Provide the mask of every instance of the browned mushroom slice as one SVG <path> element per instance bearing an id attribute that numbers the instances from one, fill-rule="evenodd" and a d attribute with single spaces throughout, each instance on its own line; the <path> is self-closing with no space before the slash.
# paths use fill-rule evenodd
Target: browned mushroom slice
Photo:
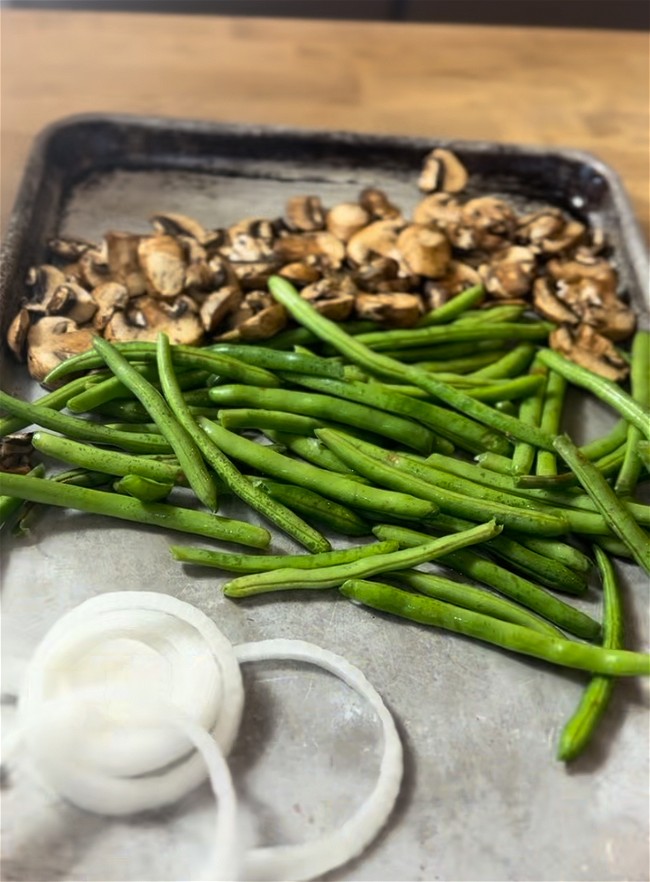
<path id="1" fill-rule="evenodd" d="M 562 326 L 554 330 L 549 337 L 550 347 L 561 353 L 576 363 L 608 379 L 615 381 L 620 381 L 626 378 L 629 372 L 629 364 L 620 356 L 612 342 L 587 325 L 581 325 L 574 329 Z"/>
<path id="2" fill-rule="evenodd" d="M 234 277 L 234 283 L 240 285 L 242 289 L 249 291 L 256 290 L 266 285 L 270 276 L 274 274 L 279 265 L 278 260 L 273 259 L 271 260 L 244 262 L 233 262 L 229 264 L 232 270 Z"/>
<path id="3" fill-rule="evenodd" d="M 451 247 L 446 237 L 441 231 L 417 224 L 412 224 L 403 229 L 397 238 L 397 247 L 400 258 L 400 263 L 406 272 L 433 278 L 444 275 L 451 259 Z"/>
<path id="4" fill-rule="evenodd" d="M 144 293 L 146 289 L 146 282 L 144 268 L 141 264 L 140 255 L 140 244 L 147 239 L 133 233 L 117 231 L 108 231 L 104 237 L 104 244 L 106 255 L 106 261 L 111 280 L 120 282 L 126 286 L 130 296 L 138 296 Z M 92 253 L 88 252 L 85 258 Z M 95 288 L 95 283 L 90 286 Z"/>
<path id="5" fill-rule="evenodd" d="M 363 209 L 365 209 L 370 216 L 372 220 L 396 220 L 403 221 L 403 216 L 401 210 L 391 202 L 386 193 L 380 188 L 369 187 L 362 190 L 359 196 L 359 203 Z"/>
<path id="6" fill-rule="evenodd" d="M 21 308 L 15 316 L 10 325 L 7 332 L 7 342 L 10 349 L 19 361 L 24 361 L 25 351 L 27 336 L 30 326 L 30 315 L 27 309 Z"/>
<path id="7" fill-rule="evenodd" d="M 301 292 L 301 296 L 308 301 L 321 314 L 334 321 L 345 321 L 350 315 L 354 307 L 357 290 L 351 278 L 344 276 L 331 276 L 322 279 L 305 287 Z"/>
<path id="8" fill-rule="evenodd" d="M 585 233 L 585 226 L 574 219 L 567 217 L 561 209 L 551 206 L 547 206 L 520 219 L 517 230 L 517 238 L 545 253 L 549 254 L 563 251 L 577 244 Z"/>
<path id="9" fill-rule="evenodd" d="M 111 272 L 107 262 L 107 250 L 105 242 L 103 248 L 92 248 L 85 252 L 79 259 L 75 267 L 74 276 L 78 279 L 79 283 L 85 286 L 88 290 L 92 290 L 97 286 L 111 280 Z M 145 287 L 141 285 L 142 289 Z"/>
<path id="10" fill-rule="evenodd" d="M 30 433 L 15 433 L 3 437 L 0 441 L 0 471 L 18 474 L 27 474 L 32 468 L 31 458 L 34 452 Z"/>
<path id="11" fill-rule="evenodd" d="M 211 334 L 215 332 L 226 316 L 235 311 L 242 301 L 242 294 L 239 286 L 226 286 L 209 294 L 200 307 L 200 319 L 206 331 Z"/>
<path id="12" fill-rule="evenodd" d="M 266 291 L 251 291 L 245 298 L 239 309 L 232 318 L 233 328 L 216 338 L 223 341 L 242 340 L 258 340 L 270 338 L 286 326 L 288 318 L 287 312 L 281 304 L 276 303 Z"/>
<path id="13" fill-rule="evenodd" d="M 95 287 L 91 293 L 93 299 L 97 305 L 97 309 L 92 319 L 94 328 L 98 331 L 102 331 L 116 310 L 124 309 L 128 303 L 129 297 L 127 288 L 123 284 L 115 282 L 106 282 Z"/>
<path id="14" fill-rule="evenodd" d="M 299 288 L 317 281 L 321 277 L 321 273 L 318 267 L 307 260 L 301 261 L 295 261 L 287 264 L 278 269 L 277 274 L 287 279 L 293 284 Z"/>
<path id="15" fill-rule="evenodd" d="M 464 166 L 455 154 L 448 150 L 441 148 L 436 148 L 426 156 L 418 182 L 419 188 L 425 192 L 444 191 L 450 193 L 456 193 L 461 191 L 466 187 L 468 180 L 468 173 Z"/>
<path id="16" fill-rule="evenodd" d="M 77 283 L 68 282 L 58 287 L 51 298 L 49 313 L 53 315 L 64 315 L 73 320 L 79 325 L 84 325 L 92 319 L 97 309 L 97 305 L 90 292 Z"/>
<path id="17" fill-rule="evenodd" d="M 358 317 L 384 323 L 391 327 L 411 327 L 416 324 L 422 313 L 422 301 L 417 295 L 400 293 L 386 294 L 359 293 L 355 300 L 355 309 Z"/>
<path id="18" fill-rule="evenodd" d="M 565 324 L 574 325 L 579 322 L 579 318 L 568 305 L 564 304 L 556 295 L 553 287 L 546 278 L 541 277 L 535 280 L 533 287 L 533 303 L 536 311 L 542 316 L 558 324 Z"/>
<path id="19" fill-rule="evenodd" d="M 52 256 L 65 261 L 75 262 L 90 249 L 97 247 L 92 243 L 82 239 L 72 238 L 53 238 L 48 241 L 48 248 Z"/>
<path id="20" fill-rule="evenodd" d="M 25 307 L 29 312 L 47 314 L 50 308 L 50 303 L 58 288 L 66 282 L 66 277 L 60 269 L 51 265 L 45 264 L 30 268 L 25 281 L 29 290 Z"/>
<path id="21" fill-rule="evenodd" d="M 219 231 L 208 230 L 197 220 L 181 213 L 157 213 L 149 219 L 156 233 L 169 235 L 175 237 L 188 237 L 203 245 L 210 243 L 220 235 Z"/>
<path id="22" fill-rule="evenodd" d="M 444 275 L 436 279 L 427 279 L 423 287 L 423 297 L 428 310 L 437 308 L 463 291 L 480 283 L 481 279 L 477 270 L 468 264 L 451 260 Z"/>
<path id="23" fill-rule="evenodd" d="M 174 298 L 180 294 L 183 289 L 186 265 L 182 246 L 176 238 L 166 235 L 158 235 L 141 239 L 138 246 L 138 257 L 148 283 L 154 293 L 165 298 Z"/>
<path id="24" fill-rule="evenodd" d="M 27 360 L 30 376 L 41 382 L 49 372 L 60 363 L 68 358 L 90 349 L 95 332 L 89 328 L 79 329 L 75 322 L 70 319 L 55 316 L 42 318 L 30 327 L 27 338 L 28 356 Z"/>
<path id="25" fill-rule="evenodd" d="M 324 229 L 325 223 L 325 212 L 320 197 L 312 195 L 299 195 L 288 200 L 285 209 L 285 215 L 287 226 L 293 230 L 307 232 Z"/>
<path id="26" fill-rule="evenodd" d="M 365 227 L 351 237 L 347 244 L 347 256 L 356 264 L 361 266 L 378 256 L 399 261 L 399 251 L 397 245 L 397 240 L 400 232 L 404 225 L 402 219 L 388 219 L 374 222 Z"/>
<path id="27" fill-rule="evenodd" d="M 479 272 L 486 289 L 493 297 L 501 299 L 509 299 L 523 297 L 529 293 L 534 277 L 536 269 L 536 261 L 535 256 L 531 249 L 521 246 L 514 245 L 496 253 L 490 262 L 479 266 Z"/>
<path id="28" fill-rule="evenodd" d="M 492 196 L 483 196 L 470 200 L 461 207 L 459 223 L 449 227 L 447 233 L 453 245 L 462 250 L 474 250 L 493 251 L 501 248 L 512 239 L 516 224 L 516 216 L 511 206 L 503 200 Z"/>
<path id="29" fill-rule="evenodd" d="M 330 209 L 327 214 L 326 223 L 328 231 L 338 239 L 344 242 L 346 242 L 357 232 L 370 223 L 371 218 L 369 213 L 362 206 L 357 203 L 351 202 L 345 202 L 337 205 Z"/>
<path id="30" fill-rule="evenodd" d="M 183 284 L 183 291 L 202 292 L 208 292 L 214 288 L 214 275 L 209 263 L 206 248 L 196 240 L 188 236 L 178 236 L 177 238 L 184 250 L 186 263 Z"/>
<path id="31" fill-rule="evenodd" d="M 228 230 L 228 243 L 219 250 L 232 261 L 257 261 L 269 259 L 273 254 L 273 246 L 276 236 L 276 231 L 272 222 L 262 218 L 246 218 L 231 226 Z"/>
<path id="32" fill-rule="evenodd" d="M 173 344 L 197 345 L 202 342 L 204 331 L 199 317 L 190 306 L 190 301 L 185 298 L 179 298 L 176 302 L 170 303 L 148 296 L 143 296 L 131 302 L 125 311 L 116 311 L 106 325 L 104 335 L 109 341 L 122 341 L 137 340 L 155 342 L 160 331 L 165 332 Z"/>
<path id="33" fill-rule="evenodd" d="M 413 219 L 415 223 L 432 226 L 444 231 L 448 228 L 458 224 L 460 220 L 461 206 L 457 199 L 448 193 L 433 193 L 420 201 L 416 206 L 413 213 Z"/>
<path id="34" fill-rule="evenodd" d="M 317 231 L 301 234 L 291 234 L 279 237 L 276 241 L 274 248 L 276 257 L 283 263 L 303 260 L 310 257 L 316 258 L 320 266 L 329 269 L 339 269 L 345 257 L 345 245 L 328 231 Z"/>

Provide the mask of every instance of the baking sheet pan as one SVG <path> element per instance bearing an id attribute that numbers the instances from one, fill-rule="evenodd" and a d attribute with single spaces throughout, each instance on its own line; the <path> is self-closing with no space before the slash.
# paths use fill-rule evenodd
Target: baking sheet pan
<path id="1" fill-rule="evenodd" d="M 377 842 L 358 860 L 328 876 L 333 880 L 641 880 L 650 877 L 648 798 L 649 764 L 648 691 L 646 683 L 621 682 L 591 751 L 568 770 L 553 759 L 557 736 L 579 697 L 585 678 L 443 633 L 387 619 L 349 604 L 333 592 L 259 598 L 237 604 L 220 596 L 220 574 L 181 567 L 166 550 L 179 537 L 79 513 L 49 511 L 26 540 L 2 537 L 3 724 L 9 731 L 21 673 L 39 639 L 60 615 L 86 598 L 105 591 L 136 589 L 171 593 L 207 611 L 234 642 L 280 636 L 307 639 L 342 654 L 361 667 L 392 708 L 405 741 L 406 777 L 395 813 Z M 0 282 L 3 333 L 20 297 L 26 268 L 44 257 L 46 240 L 55 234 L 99 238 L 107 228 L 148 231 L 147 217 L 157 211 L 182 211 L 213 227 L 247 216 L 278 216 L 290 194 L 318 193 L 326 204 L 355 198 L 362 186 L 379 185 L 407 211 L 418 199 L 416 179 L 423 155 L 435 145 L 454 148 L 471 172 L 470 193 L 504 193 L 522 205 L 551 201 L 605 228 L 615 252 L 623 284 L 640 312 L 646 308 L 647 250 L 616 175 L 596 159 L 575 151 L 224 125 L 126 117 L 85 116 L 63 121 L 46 131 L 35 145 L 5 240 Z M 256 839 L 268 843 L 308 839 L 336 825 L 371 789 L 380 754 L 378 726 L 361 701 L 329 676 L 303 667 L 273 663 L 245 670 L 248 702 L 241 736 L 232 758 L 240 791 L 250 806 Z M 206 787 L 173 809 L 116 822 L 88 815 L 43 794 L 18 767 L 3 794 L 3 873 L 6 880 L 189 879 L 199 873 L 210 843 L 213 806 Z M 647 589 L 629 567 L 622 566 L 629 641 L 640 648 L 648 645 Z M 602 408 L 580 409 L 572 428 L 581 439 L 598 434 L 611 418 Z M 36 391 L 23 370 L 4 358 L 1 383 L 8 391 L 33 397 Z M 592 589 L 581 606 L 597 615 L 600 595 Z M 297 550 L 287 538 L 277 536 L 273 550 Z M 223 514 L 244 515 L 235 503 L 223 505 Z"/>

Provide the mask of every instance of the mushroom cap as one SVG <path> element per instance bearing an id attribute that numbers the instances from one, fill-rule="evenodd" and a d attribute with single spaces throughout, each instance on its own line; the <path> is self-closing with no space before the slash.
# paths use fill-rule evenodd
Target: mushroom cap
<path id="1" fill-rule="evenodd" d="M 419 188 L 425 192 L 444 191 L 448 193 L 456 193 L 465 189 L 469 178 L 466 168 L 454 153 L 444 148 L 436 148 L 425 157 L 418 183 Z"/>
<path id="2" fill-rule="evenodd" d="M 373 257 L 380 256 L 398 261 L 400 256 L 397 246 L 398 235 L 404 224 L 401 218 L 391 218 L 393 219 L 378 220 L 366 226 L 353 235 L 347 243 L 347 255 L 356 265 L 362 265 L 366 263 Z"/>
<path id="3" fill-rule="evenodd" d="M 523 246 L 513 245 L 493 255 L 491 262 L 480 266 L 479 272 L 487 291 L 496 298 L 505 299 L 523 297 L 528 294 L 532 286 L 536 270 L 536 262 L 535 255 L 531 249 Z"/>
<path id="4" fill-rule="evenodd" d="M 141 239 L 137 247 L 139 260 L 146 279 L 151 292 L 165 298 L 173 299 L 181 293 L 184 284 L 186 265 L 185 258 L 182 246 L 176 238 L 168 235 L 157 235 Z"/>
<path id="5" fill-rule="evenodd" d="M 35 380 L 42 381 L 49 372 L 66 359 L 90 349 L 95 332 L 90 328 L 80 329 L 74 321 L 66 317 L 46 316 L 33 324 L 28 331 L 27 340 L 28 354 L 27 361 L 30 374 Z"/>
<path id="6" fill-rule="evenodd" d="M 430 227 L 418 224 L 411 224 L 402 230 L 397 239 L 397 248 L 399 253 L 401 266 L 408 272 L 432 278 L 444 275 L 451 259 L 451 247 L 444 233 Z"/>
<path id="7" fill-rule="evenodd" d="M 346 242 L 356 233 L 364 227 L 369 224 L 371 217 L 367 210 L 357 203 L 353 202 L 344 202 L 334 206 L 327 213 L 326 223 L 328 231 L 341 241 Z"/>
<path id="8" fill-rule="evenodd" d="M 576 363 L 607 379 L 617 382 L 624 380 L 629 372 L 629 365 L 619 354 L 611 341 L 599 334 L 590 326 L 583 324 L 571 329 L 566 326 L 562 326 L 552 331 L 548 338 L 551 348 L 561 353 Z"/>
<path id="9" fill-rule="evenodd" d="M 325 228 L 325 211 L 319 196 L 311 195 L 299 195 L 288 199 L 285 208 L 285 216 L 287 227 L 292 230 L 307 232 L 319 230 Z"/>
<path id="10" fill-rule="evenodd" d="M 160 332 L 165 332 L 173 344 L 197 345 L 202 342 L 204 332 L 200 319 L 194 311 L 188 308 L 188 303 L 181 298 L 173 304 L 146 295 L 131 302 L 126 310 L 116 311 L 107 322 L 104 332 L 105 338 L 110 341 L 122 341 L 137 340 L 155 342 Z"/>
<path id="11" fill-rule="evenodd" d="M 402 293 L 402 292 L 378 294 L 361 292 L 355 298 L 355 310 L 358 317 L 388 324 L 392 327 L 411 327 L 415 325 L 423 312 L 422 301 L 417 295 Z"/>

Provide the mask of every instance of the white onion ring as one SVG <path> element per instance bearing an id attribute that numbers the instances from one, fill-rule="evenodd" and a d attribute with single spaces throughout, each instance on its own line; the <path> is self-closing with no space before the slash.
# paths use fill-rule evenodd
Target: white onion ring
<path id="1" fill-rule="evenodd" d="M 148 592 L 118 592 L 93 597 L 62 617 L 45 636 L 30 662 L 18 706 L 19 732 L 39 774 L 56 792 L 82 808 L 99 814 L 122 815 L 165 805 L 180 799 L 209 777 L 219 808 L 215 833 L 215 852 L 207 878 L 233 880 L 237 878 L 299 882 L 328 872 L 360 854 L 384 825 L 396 801 L 403 770 L 402 746 L 392 716 L 362 672 L 340 656 L 312 644 L 295 640 L 267 640 L 234 647 L 207 616 L 187 603 L 167 595 Z M 239 664 L 270 659 L 301 661 L 317 665 L 337 676 L 370 702 L 383 727 L 384 749 L 377 781 L 369 797 L 340 828 L 314 841 L 298 845 L 255 848 L 242 855 L 238 833 L 236 798 L 225 757 L 236 736 L 243 709 L 243 686 Z M 154 664 L 153 675 L 169 673 L 156 695 L 148 680 L 133 683 L 135 657 L 146 664 Z M 100 687 L 92 678 L 100 672 L 104 676 Z"/>
<path id="2" fill-rule="evenodd" d="M 345 659 L 329 651 L 309 643 L 296 640 L 276 639 L 243 644 L 236 646 L 237 659 L 242 663 L 266 660 L 295 660 L 317 665 L 338 677 L 365 698 L 375 711 L 382 725 L 384 740 L 384 748 L 378 777 L 374 789 L 364 802 L 342 826 L 316 840 L 297 845 L 277 846 L 251 849 L 244 856 L 244 878 L 258 882 L 269 880 L 282 880 L 286 882 L 302 882 L 324 874 L 358 856 L 376 836 L 390 815 L 399 792 L 403 771 L 403 755 L 401 741 L 392 716 L 380 696 L 361 671 Z"/>

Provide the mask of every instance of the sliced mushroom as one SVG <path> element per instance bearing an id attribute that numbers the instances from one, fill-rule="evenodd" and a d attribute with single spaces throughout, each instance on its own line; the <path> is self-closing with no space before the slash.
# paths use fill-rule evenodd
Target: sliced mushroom
<path id="1" fill-rule="evenodd" d="M 67 282 L 58 287 L 50 300 L 49 312 L 53 315 L 64 315 L 73 320 L 79 325 L 83 325 L 92 320 L 97 309 L 97 305 L 90 292 L 77 283 Z"/>
<path id="2" fill-rule="evenodd" d="M 256 290 L 266 285 L 270 276 L 274 274 L 278 268 L 280 263 L 279 260 L 274 258 L 269 260 L 245 262 L 234 262 L 230 264 L 234 277 L 234 282 L 240 285 L 243 290 L 249 291 Z"/>
<path id="3" fill-rule="evenodd" d="M 579 222 L 566 216 L 561 209 L 551 206 L 547 206 L 542 209 L 524 216 L 519 220 L 516 237 L 545 253 L 550 254 L 558 253 L 576 245 L 585 234 L 585 226 Z"/>
<path id="4" fill-rule="evenodd" d="M 23 307 L 18 312 L 10 324 L 7 334 L 7 342 L 10 349 L 19 361 L 24 361 L 27 336 L 31 324 L 29 311 Z"/>
<path id="5" fill-rule="evenodd" d="M 334 321 L 345 321 L 351 314 L 355 304 L 356 287 L 350 276 L 329 276 L 305 287 L 301 292 L 301 296 L 308 301 L 321 314 Z"/>
<path id="6" fill-rule="evenodd" d="M 49 310 L 51 301 L 59 287 L 65 283 L 66 277 L 60 269 L 51 265 L 44 264 L 39 266 L 30 268 L 27 274 L 26 283 L 29 291 L 25 308 L 31 312 L 46 314 Z"/>
<path id="7" fill-rule="evenodd" d="M 553 287 L 547 278 L 541 277 L 535 280 L 533 288 L 533 303 L 536 311 L 542 316 L 558 324 L 578 325 L 579 317 L 574 313 L 572 309 L 561 301 L 556 295 Z"/>
<path id="8" fill-rule="evenodd" d="M 144 293 L 146 289 L 145 269 L 141 264 L 140 250 L 142 243 L 147 242 L 148 238 L 126 232 L 110 231 L 104 237 L 107 264 L 111 279 L 124 284 L 128 291 L 130 296 L 136 297 Z M 91 287 L 96 287 L 93 283 Z"/>
<path id="9" fill-rule="evenodd" d="M 111 272 L 107 262 L 107 250 L 105 245 L 101 248 L 91 248 L 82 255 L 77 262 L 75 275 L 78 279 L 79 283 L 85 286 L 88 290 L 92 290 L 97 286 L 111 279 Z M 138 287 L 133 285 L 134 289 Z"/>
<path id="10" fill-rule="evenodd" d="M 32 444 L 32 436 L 28 433 L 15 433 L 3 437 L 0 441 L 0 471 L 18 474 L 27 474 L 32 468 L 31 458 L 34 451 Z"/>
<path id="11" fill-rule="evenodd" d="M 104 336 L 111 341 L 121 341 L 138 340 L 155 342 L 160 331 L 166 332 L 172 344 L 197 345 L 202 342 L 204 330 L 199 317 L 190 306 L 190 301 L 181 297 L 174 303 L 169 303 L 150 296 L 143 296 L 131 302 L 126 310 L 115 312 L 105 327 Z"/>
<path id="12" fill-rule="evenodd" d="M 351 202 L 345 202 L 337 205 L 330 209 L 327 214 L 326 223 L 328 231 L 338 239 L 344 242 L 346 242 L 356 233 L 368 224 L 371 219 L 370 215 L 362 206 L 357 203 Z"/>
<path id="13" fill-rule="evenodd" d="M 158 235 L 141 239 L 138 245 L 138 257 L 147 281 L 153 292 L 164 298 L 174 298 L 180 294 L 183 289 L 185 276 L 186 264 L 182 246 L 176 238 L 166 235 Z"/>
<path id="14" fill-rule="evenodd" d="M 97 309 L 93 317 L 93 326 L 96 330 L 101 332 L 105 327 L 115 312 L 126 307 L 129 299 L 128 291 L 125 285 L 117 282 L 106 282 L 95 287 L 91 293 L 93 299 L 97 305 Z"/>
<path id="15" fill-rule="evenodd" d="M 404 224 L 400 217 L 395 219 L 378 220 L 365 227 L 351 237 L 347 244 L 347 255 L 354 263 L 360 266 L 367 263 L 377 256 L 399 261 L 400 255 L 397 245 L 397 239 Z"/>
<path id="16" fill-rule="evenodd" d="M 232 261 L 240 261 L 249 262 L 269 259 L 273 254 L 273 244 L 276 237 L 276 231 L 271 221 L 261 218 L 246 218 L 231 226 L 228 230 L 228 243 L 219 250 Z"/>
<path id="17" fill-rule="evenodd" d="M 285 216 L 288 228 L 292 230 L 307 232 L 321 230 L 325 227 L 325 212 L 320 197 L 311 195 L 295 196 L 288 200 L 285 209 Z"/>
<path id="18" fill-rule="evenodd" d="M 386 193 L 380 188 L 369 187 L 362 190 L 359 196 L 359 203 L 363 209 L 365 209 L 370 216 L 372 220 L 403 220 L 403 216 L 401 210 L 391 202 Z"/>
<path id="19" fill-rule="evenodd" d="M 200 310 L 200 317 L 204 328 L 209 334 L 213 334 L 228 315 L 235 311 L 242 301 L 242 294 L 239 286 L 228 285 L 208 295 L 202 304 Z"/>
<path id="20" fill-rule="evenodd" d="M 444 275 L 451 259 L 451 247 L 446 237 L 441 231 L 417 224 L 411 224 L 401 231 L 397 239 L 397 247 L 400 257 L 400 263 L 406 272 L 433 278 Z"/>
<path id="21" fill-rule="evenodd" d="M 455 154 L 448 150 L 441 148 L 435 148 L 425 158 L 418 182 L 419 188 L 425 192 L 444 191 L 448 193 L 456 193 L 461 191 L 466 187 L 468 180 L 468 173 L 464 166 Z"/>
<path id="22" fill-rule="evenodd" d="M 48 248 L 52 256 L 64 261 L 76 262 L 89 250 L 96 247 L 94 244 L 85 240 L 76 238 L 53 238 L 48 241 Z"/>
<path id="23" fill-rule="evenodd" d="M 183 284 L 183 290 L 199 294 L 213 289 L 214 275 L 209 263 L 206 248 L 195 239 L 187 236 L 178 236 L 178 240 L 184 249 L 186 263 Z"/>
<path id="24" fill-rule="evenodd" d="M 629 373 L 629 367 L 627 363 L 618 353 L 612 342 L 589 326 L 583 324 L 574 329 L 562 326 L 552 331 L 549 337 L 550 347 L 561 353 L 576 363 L 612 381 L 623 381 Z"/>
<path id="25" fill-rule="evenodd" d="M 384 294 L 359 293 L 355 300 L 355 309 L 358 317 L 388 324 L 392 327 L 411 327 L 416 324 L 422 313 L 422 301 L 417 295 L 400 293 Z"/>
<path id="26" fill-rule="evenodd" d="M 157 233 L 178 237 L 188 237 L 203 245 L 210 244 L 220 235 L 219 231 L 208 230 L 197 220 L 181 213 L 157 213 L 150 218 L 150 222 Z"/>
<path id="27" fill-rule="evenodd" d="M 234 329 L 221 335 L 216 339 L 223 340 L 254 340 L 267 339 L 273 336 L 285 327 L 288 319 L 287 312 L 281 304 L 275 302 L 267 292 L 261 291 L 254 291 L 247 294 L 244 302 L 238 314 L 233 317 Z"/>
<path id="28" fill-rule="evenodd" d="M 30 375 L 39 382 L 43 380 L 47 374 L 63 361 L 92 347 L 92 342 L 95 332 L 89 328 L 80 329 L 75 322 L 70 319 L 56 316 L 51 317 L 45 316 L 30 327 L 27 338 L 28 354 L 27 362 Z"/>
<path id="29" fill-rule="evenodd" d="M 481 279 L 477 270 L 469 265 L 461 262 L 452 260 L 448 265 L 445 274 L 438 278 L 426 280 L 423 287 L 423 297 L 426 307 L 430 310 L 439 307 L 455 296 L 468 288 L 473 287 L 480 283 Z"/>
<path id="30" fill-rule="evenodd" d="M 298 261 L 311 257 L 315 257 L 322 268 L 339 269 L 345 257 L 345 245 L 328 231 L 318 231 L 301 234 L 291 234 L 277 238 L 274 248 L 276 257 L 283 263 Z"/>
<path id="31" fill-rule="evenodd" d="M 495 254 L 490 262 L 479 266 L 479 273 L 487 291 L 496 298 L 507 299 L 523 297 L 529 293 L 532 285 L 536 270 L 536 261 L 535 256 L 531 249 L 521 246 L 513 245 Z"/>
<path id="32" fill-rule="evenodd" d="M 277 274 L 289 280 L 293 284 L 299 288 L 317 281 L 321 277 L 321 273 L 318 267 L 307 260 L 301 261 L 295 261 L 285 265 L 278 270 Z"/>
<path id="33" fill-rule="evenodd" d="M 495 251 L 505 246 L 513 237 L 517 221 L 515 213 L 511 206 L 503 200 L 493 196 L 483 196 L 470 200 L 461 207 L 459 223 L 448 228 L 448 235 L 453 245 L 462 250 Z"/>
<path id="34" fill-rule="evenodd" d="M 413 221 L 420 224 L 433 226 L 443 231 L 460 223 L 461 206 L 457 199 L 448 193 L 433 193 L 420 201 L 416 206 L 413 213 Z"/>

